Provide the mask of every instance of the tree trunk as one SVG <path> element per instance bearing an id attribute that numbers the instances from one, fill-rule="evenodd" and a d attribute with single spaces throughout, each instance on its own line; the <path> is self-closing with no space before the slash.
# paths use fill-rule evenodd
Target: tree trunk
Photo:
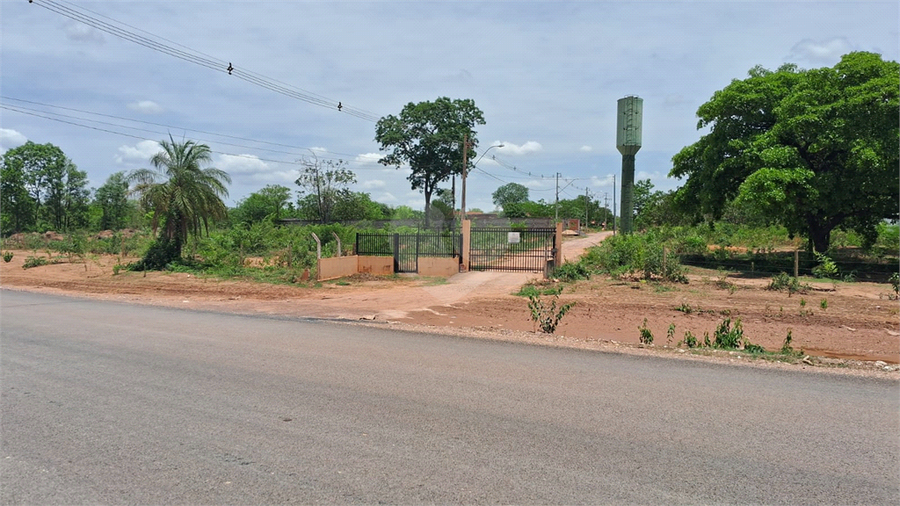
<path id="1" fill-rule="evenodd" d="M 809 226 L 809 237 L 812 242 L 814 251 L 821 253 L 826 253 L 830 246 L 830 234 L 834 227 L 822 223 L 814 217 L 810 217 L 807 219 Z"/>
<path id="2" fill-rule="evenodd" d="M 424 192 L 425 196 L 425 229 L 428 230 L 430 229 L 430 220 L 429 215 L 432 192 L 426 189 Z"/>

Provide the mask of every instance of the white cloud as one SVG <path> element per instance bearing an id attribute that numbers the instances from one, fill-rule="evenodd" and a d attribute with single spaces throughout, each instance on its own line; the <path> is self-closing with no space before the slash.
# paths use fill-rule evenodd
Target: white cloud
<path id="1" fill-rule="evenodd" d="M 592 147 L 587 145 L 583 145 L 579 150 L 579 151 L 584 152 L 590 152 L 594 149 Z"/>
<path id="2" fill-rule="evenodd" d="M 374 189 L 384 188 L 388 185 L 384 180 L 368 180 L 361 183 L 360 186 L 365 189 L 369 190 Z"/>
<path id="3" fill-rule="evenodd" d="M 270 169 L 269 165 L 254 155 L 244 154 L 237 155 L 221 154 L 214 164 L 217 168 L 231 174 L 238 174 L 245 175 L 250 174 L 269 173 Z"/>
<path id="4" fill-rule="evenodd" d="M 819 64 L 833 64 L 840 60 L 841 56 L 854 50 L 854 46 L 844 37 L 836 37 L 819 41 L 815 41 L 811 39 L 805 39 L 793 46 L 789 60 L 797 59 L 812 62 Z"/>
<path id="5" fill-rule="evenodd" d="M 22 134 L 15 130 L 11 129 L 0 128 L 0 151 L 6 152 L 5 151 L 24 144 L 28 139 Z"/>
<path id="6" fill-rule="evenodd" d="M 66 26 L 65 31 L 66 37 L 70 40 L 80 42 L 86 42 L 96 44 L 104 44 L 104 39 L 103 34 L 99 31 L 91 28 L 81 23 L 71 22 Z"/>
<path id="7" fill-rule="evenodd" d="M 163 112 L 163 108 L 156 103 L 152 101 L 148 100 L 143 100 L 136 102 L 130 103 L 126 106 L 132 110 L 147 114 L 158 114 Z"/>
<path id="8" fill-rule="evenodd" d="M 378 160 L 379 160 L 384 156 L 378 153 L 364 153 L 356 156 L 353 161 L 355 165 L 359 165 L 363 166 L 372 167 L 379 166 Z"/>
<path id="9" fill-rule="evenodd" d="M 535 141 L 528 141 L 521 145 L 517 145 L 513 143 L 504 141 L 499 143 L 499 141 L 492 144 L 493 145 L 503 144 L 503 147 L 494 148 L 505 155 L 524 155 L 541 151 L 543 148 L 541 144 Z"/>
<path id="10" fill-rule="evenodd" d="M 145 162 L 160 151 L 161 147 L 157 141 L 147 140 L 143 140 L 132 146 L 121 146 L 117 149 L 120 154 L 115 157 L 116 163 L 123 163 L 131 161 L 138 161 Z"/>

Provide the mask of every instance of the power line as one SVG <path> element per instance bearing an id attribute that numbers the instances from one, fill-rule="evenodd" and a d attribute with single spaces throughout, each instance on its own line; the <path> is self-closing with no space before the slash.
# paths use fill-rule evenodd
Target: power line
<path id="1" fill-rule="evenodd" d="M 216 58 L 143 30 L 149 38 L 121 27 L 135 28 L 106 16 L 101 16 L 112 22 L 107 22 L 80 11 L 94 12 L 73 5 L 69 7 L 53 0 L 30 1 L 47 10 L 102 31 L 116 37 L 205 68 L 219 72 L 223 72 L 249 83 L 295 99 L 348 114 L 367 121 L 376 122 L 380 119 L 378 115 L 343 103 L 284 83 L 254 72 L 233 66 L 232 62 Z M 179 49 L 164 42 L 169 42 L 184 49 Z"/>
<path id="2" fill-rule="evenodd" d="M 0 96 L 0 100 L 19 102 L 54 109 L 59 109 L 88 115 L 165 128 L 169 130 L 180 130 L 255 143 L 301 150 L 308 150 L 313 148 L 273 142 L 208 131 L 130 118 L 63 106 L 5 96 Z M 10 106 L 23 110 L 27 110 L 101 124 L 134 130 L 166 135 L 170 132 L 162 132 L 114 123 L 105 122 L 94 119 L 77 117 L 54 112 L 28 108 L 23 106 Z M 240 147 L 298 156 L 302 156 L 306 153 L 296 153 L 260 147 L 230 143 L 218 140 L 212 141 L 201 139 L 194 139 L 206 142 L 215 142 L 236 147 Z M 327 154 L 351 157 L 355 155 L 324 150 Z M 327 159 L 337 159 L 337 156 L 326 156 Z"/>

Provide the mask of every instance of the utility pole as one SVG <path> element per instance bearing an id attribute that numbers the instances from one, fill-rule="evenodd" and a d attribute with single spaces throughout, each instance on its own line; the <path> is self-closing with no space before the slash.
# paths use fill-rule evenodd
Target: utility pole
<path id="1" fill-rule="evenodd" d="M 559 202 L 559 175 L 560 175 L 557 171 L 556 176 L 556 185 L 555 208 L 555 222 L 558 223 L 559 221 L 558 210 L 559 210 L 558 206 Z"/>
<path id="2" fill-rule="evenodd" d="M 588 226 L 590 222 L 589 221 L 589 190 L 586 186 L 585 191 L 585 226 Z"/>
<path id="3" fill-rule="evenodd" d="M 466 220 L 466 184 L 467 162 L 468 142 L 467 133 L 464 134 L 463 151 L 463 163 L 461 175 L 461 193 L 462 191 L 461 200 L 461 219 Z"/>

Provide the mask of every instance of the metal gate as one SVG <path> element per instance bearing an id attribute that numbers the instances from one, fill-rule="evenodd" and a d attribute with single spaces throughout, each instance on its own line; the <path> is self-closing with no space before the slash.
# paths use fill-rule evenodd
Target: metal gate
<path id="1" fill-rule="evenodd" d="M 542 272 L 546 269 L 548 260 L 552 260 L 557 247 L 555 228 L 473 228 L 471 230 L 470 242 L 469 265 L 470 270 L 489 271 L 519 271 Z"/>
<path id="2" fill-rule="evenodd" d="M 393 256 L 394 262 L 394 273 L 418 273 L 418 260 L 419 256 L 430 257 L 446 257 L 461 256 L 462 237 L 460 233 L 437 233 L 427 232 L 412 234 L 367 233 L 358 233 L 356 237 L 356 254 L 363 256 Z"/>

